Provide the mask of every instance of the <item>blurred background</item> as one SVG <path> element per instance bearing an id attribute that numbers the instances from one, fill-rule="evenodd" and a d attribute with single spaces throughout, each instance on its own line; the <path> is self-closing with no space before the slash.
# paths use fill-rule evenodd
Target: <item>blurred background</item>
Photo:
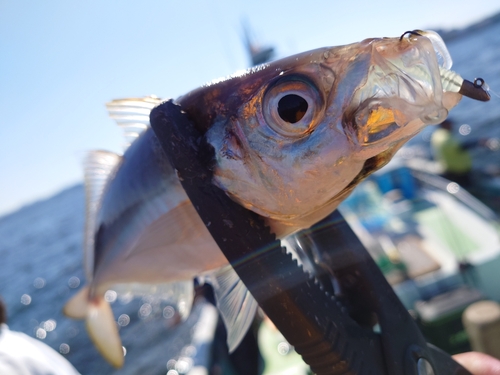
<path id="1" fill-rule="evenodd" d="M 37 2 L 0 0 L 0 112 L 2 116 L 0 131 L 0 292 L 7 303 L 10 327 L 42 340 L 64 355 L 84 374 L 109 374 L 115 371 L 100 358 L 87 337 L 82 323 L 63 318 L 60 312 L 64 303 L 84 282 L 81 260 L 84 205 L 81 162 L 86 151 L 96 149 L 123 152 L 123 134 L 108 117 L 104 104 L 114 99 L 154 94 L 162 98 L 175 98 L 202 84 L 252 65 L 247 39 L 264 50 L 273 48 L 273 59 L 320 47 L 351 43 L 370 37 L 399 36 L 406 30 L 431 29 L 441 33 L 455 62 L 454 69 L 467 80 L 483 77 L 493 91 L 500 92 L 500 3 L 489 0 L 469 2 L 424 0 L 417 3 L 356 1 L 343 2 L 315 1 L 307 3 L 296 1 L 145 1 L 141 2 L 117 1 L 53 1 Z M 126 364 L 119 374 L 160 374 L 169 371 L 168 361 L 188 353 L 191 331 L 166 330 L 176 322 L 171 306 L 163 300 L 109 295 L 127 352 Z M 452 113 L 455 123 L 469 127 L 454 130 L 462 139 L 499 138 L 500 108 L 497 95 L 487 104 L 464 99 Z M 500 156 L 494 144 L 490 148 L 473 150 L 474 166 L 497 179 Z M 430 129 L 418 136 L 409 155 L 429 156 Z M 193 322 L 200 317 L 201 309 L 194 309 Z M 490 198 L 497 194 L 494 185 Z"/>

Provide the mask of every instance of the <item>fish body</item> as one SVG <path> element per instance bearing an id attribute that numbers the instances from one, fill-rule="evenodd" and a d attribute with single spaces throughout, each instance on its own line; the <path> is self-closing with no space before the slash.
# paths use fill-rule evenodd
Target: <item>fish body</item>
<path id="1" fill-rule="evenodd" d="M 96 288 L 95 293 L 102 294 L 114 284 L 132 282 L 154 284 L 174 280 L 187 280 L 209 269 L 213 269 L 223 266 L 227 262 L 194 209 L 164 154 L 153 132 L 148 128 L 129 148 L 122 158 L 103 196 L 98 216 L 98 227 L 93 248 L 94 257 L 93 284 Z M 134 273 L 122 272 L 126 268 L 133 269 Z"/>
<path id="2" fill-rule="evenodd" d="M 442 41 L 435 33 L 428 32 L 399 38 L 368 39 L 351 45 L 319 49 L 283 59 L 204 86 L 183 96 L 176 101 L 215 151 L 213 182 L 238 203 L 262 216 L 275 234 L 281 238 L 312 225 L 332 212 L 362 179 L 385 164 L 402 145 L 425 126 L 441 122 L 460 99 L 461 78 L 449 70 L 451 61 Z M 67 304 L 65 311 L 70 316 L 85 318 L 91 336 L 107 359 L 116 366 L 122 365 L 121 345 L 114 324 L 104 324 L 114 317 L 102 297 L 113 285 L 137 283 L 149 285 L 182 282 L 190 288 L 193 278 L 202 274 L 214 287 L 219 308 L 228 327 L 230 348 L 234 349 L 252 320 L 256 304 L 232 270 L 187 197 L 148 123 L 147 113 L 160 100 L 150 99 L 117 101 L 111 104 L 128 114 L 135 126 L 143 124 L 145 129 L 121 157 L 102 151 L 91 153 L 87 162 L 86 181 L 88 203 L 85 245 L 88 287 Z"/>

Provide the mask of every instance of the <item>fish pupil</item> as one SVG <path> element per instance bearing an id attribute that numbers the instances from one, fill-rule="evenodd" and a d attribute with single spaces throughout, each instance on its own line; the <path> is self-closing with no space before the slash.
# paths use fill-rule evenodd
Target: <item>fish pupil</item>
<path id="1" fill-rule="evenodd" d="M 293 94 L 289 94 L 284 96 L 279 100 L 278 105 L 278 113 L 281 119 L 289 123 L 296 123 L 302 119 L 306 113 L 308 108 L 308 104 L 306 100 L 298 95 Z"/>

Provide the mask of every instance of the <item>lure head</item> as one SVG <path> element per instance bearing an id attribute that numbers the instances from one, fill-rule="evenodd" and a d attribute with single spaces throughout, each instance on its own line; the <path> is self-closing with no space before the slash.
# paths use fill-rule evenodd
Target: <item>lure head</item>
<path id="1" fill-rule="evenodd" d="M 310 226 L 331 212 L 347 195 L 360 180 L 386 163 L 403 144 L 425 126 L 443 121 L 452 107 L 462 98 L 455 90 L 443 91 L 443 75 L 451 64 L 441 39 L 435 34 L 429 32 L 426 36 L 410 34 L 401 38 L 368 39 L 351 45 L 320 49 L 290 57 L 250 71 L 245 74 L 203 88 L 180 99 L 180 103 L 205 134 L 206 140 L 215 149 L 214 183 L 242 205 L 267 218 L 273 229 L 281 235 Z"/>

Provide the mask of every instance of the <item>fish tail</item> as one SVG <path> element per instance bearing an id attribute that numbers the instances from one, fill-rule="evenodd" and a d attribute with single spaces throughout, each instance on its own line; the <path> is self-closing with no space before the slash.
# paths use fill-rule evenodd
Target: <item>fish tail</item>
<path id="1" fill-rule="evenodd" d="M 122 367 L 124 360 L 122 344 L 119 336 L 117 327 L 112 310 L 108 302 L 101 296 L 90 297 L 89 288 L 85 287 L 71 299 L 66 304 L 63 311 L 66 316 L 77 319 L 84 319 L 86 323 L 86 328 L 93 343 L 104 358 L 112 365 L 116 368 Z"/>
<path id="2" fill-rule="evenodd" d="M 94 344 L 104 358 L 117 369 L 123 366 L 124 358 L 122 345 L 113 313 L 109 304 L 102 296 L 92 298 L 89 302 L 86 318 L 86 328 Z"/>
<path id="3" fill-rule="evenodd" d="M 67 302 L 63 309 L 64 315 L 71 318 L 76 319 L 82 320 L 86 318 L 88 308 L 89 298 L 89 288 L 87 285 L 83 288 Z"/>

